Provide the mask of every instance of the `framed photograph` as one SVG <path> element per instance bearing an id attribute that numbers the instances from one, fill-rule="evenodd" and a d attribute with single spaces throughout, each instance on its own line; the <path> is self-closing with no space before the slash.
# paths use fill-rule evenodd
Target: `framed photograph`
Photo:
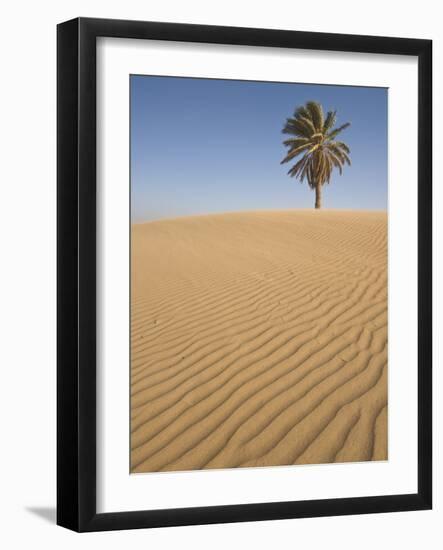
<path id="1" fill-rule="evenodd" d="M 432 42 L 427 40 L 81 18 L 58 25 L 58 488 L 57 523 L 76 532 L 430 509 L 432 505 L 432 379 L 431 374 L 432 200 Z"/>

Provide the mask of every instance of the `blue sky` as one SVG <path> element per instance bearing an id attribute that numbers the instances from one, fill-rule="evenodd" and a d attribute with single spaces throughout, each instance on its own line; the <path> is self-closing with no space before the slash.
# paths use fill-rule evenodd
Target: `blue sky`
<path id="1" fill-rule="evenodd" d="M 346 167 L 342 176 L 335 172 L 329 186 L 325 186 L 323 194 L 323 208 L 364 209 L 387 209 L 387 89 L 375 88 L 181 78 L 132 75 L 131 80 L 131 201 L 132 221 L 136 223 L 156 219 L 205 213 L 265 209 L 312 208 L 314 204 L 314 193 L 307 185 L 286 175 L 291 164 L 279 165 L 286 152 L 282 142 L 285 138 L 281 131 L 287 117 L 292 115 L 295 108 L 310 99 L 321 102 L 325 111 L 337 109 L 338 125 L 348 121 L 352 124 L 340 136 L 351 148 L 352 167 Z"/>

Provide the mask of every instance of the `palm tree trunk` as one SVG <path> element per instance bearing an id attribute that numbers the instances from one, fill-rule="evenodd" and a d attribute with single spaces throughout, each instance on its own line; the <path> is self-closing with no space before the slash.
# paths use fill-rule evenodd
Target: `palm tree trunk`
<path id="1" fill-rule="evenodd" d="M 320 209 L 321 207 L 321 187 L 323 187 L 319 184 L 318 183 L 315 187 L 315 209 Z"/>

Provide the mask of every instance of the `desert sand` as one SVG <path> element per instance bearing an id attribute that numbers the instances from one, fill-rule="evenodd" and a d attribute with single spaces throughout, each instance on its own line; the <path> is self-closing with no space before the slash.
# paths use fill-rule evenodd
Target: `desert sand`
<path id="1" fill-rule="evenodd" d="M 310 464 L 387 459 L 387 217 L 385 212 L 291 210 L 232 213 L 178 218 L 133 225 L 131 248 L 131 472 Z"/>

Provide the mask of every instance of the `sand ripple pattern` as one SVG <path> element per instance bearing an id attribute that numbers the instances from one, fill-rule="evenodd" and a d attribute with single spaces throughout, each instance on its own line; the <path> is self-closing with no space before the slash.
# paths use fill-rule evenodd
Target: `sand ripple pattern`
<path id="1" fill-rule="evenodd" d="M 267 466 L 378 460 L 387 460 L 387 213 L 363 211 L 304 211 L 290 210 L 236 213 L 190 217 L 139 224 L 132 227 L 131 306 L 131 471 L 140 472 Z"/>

